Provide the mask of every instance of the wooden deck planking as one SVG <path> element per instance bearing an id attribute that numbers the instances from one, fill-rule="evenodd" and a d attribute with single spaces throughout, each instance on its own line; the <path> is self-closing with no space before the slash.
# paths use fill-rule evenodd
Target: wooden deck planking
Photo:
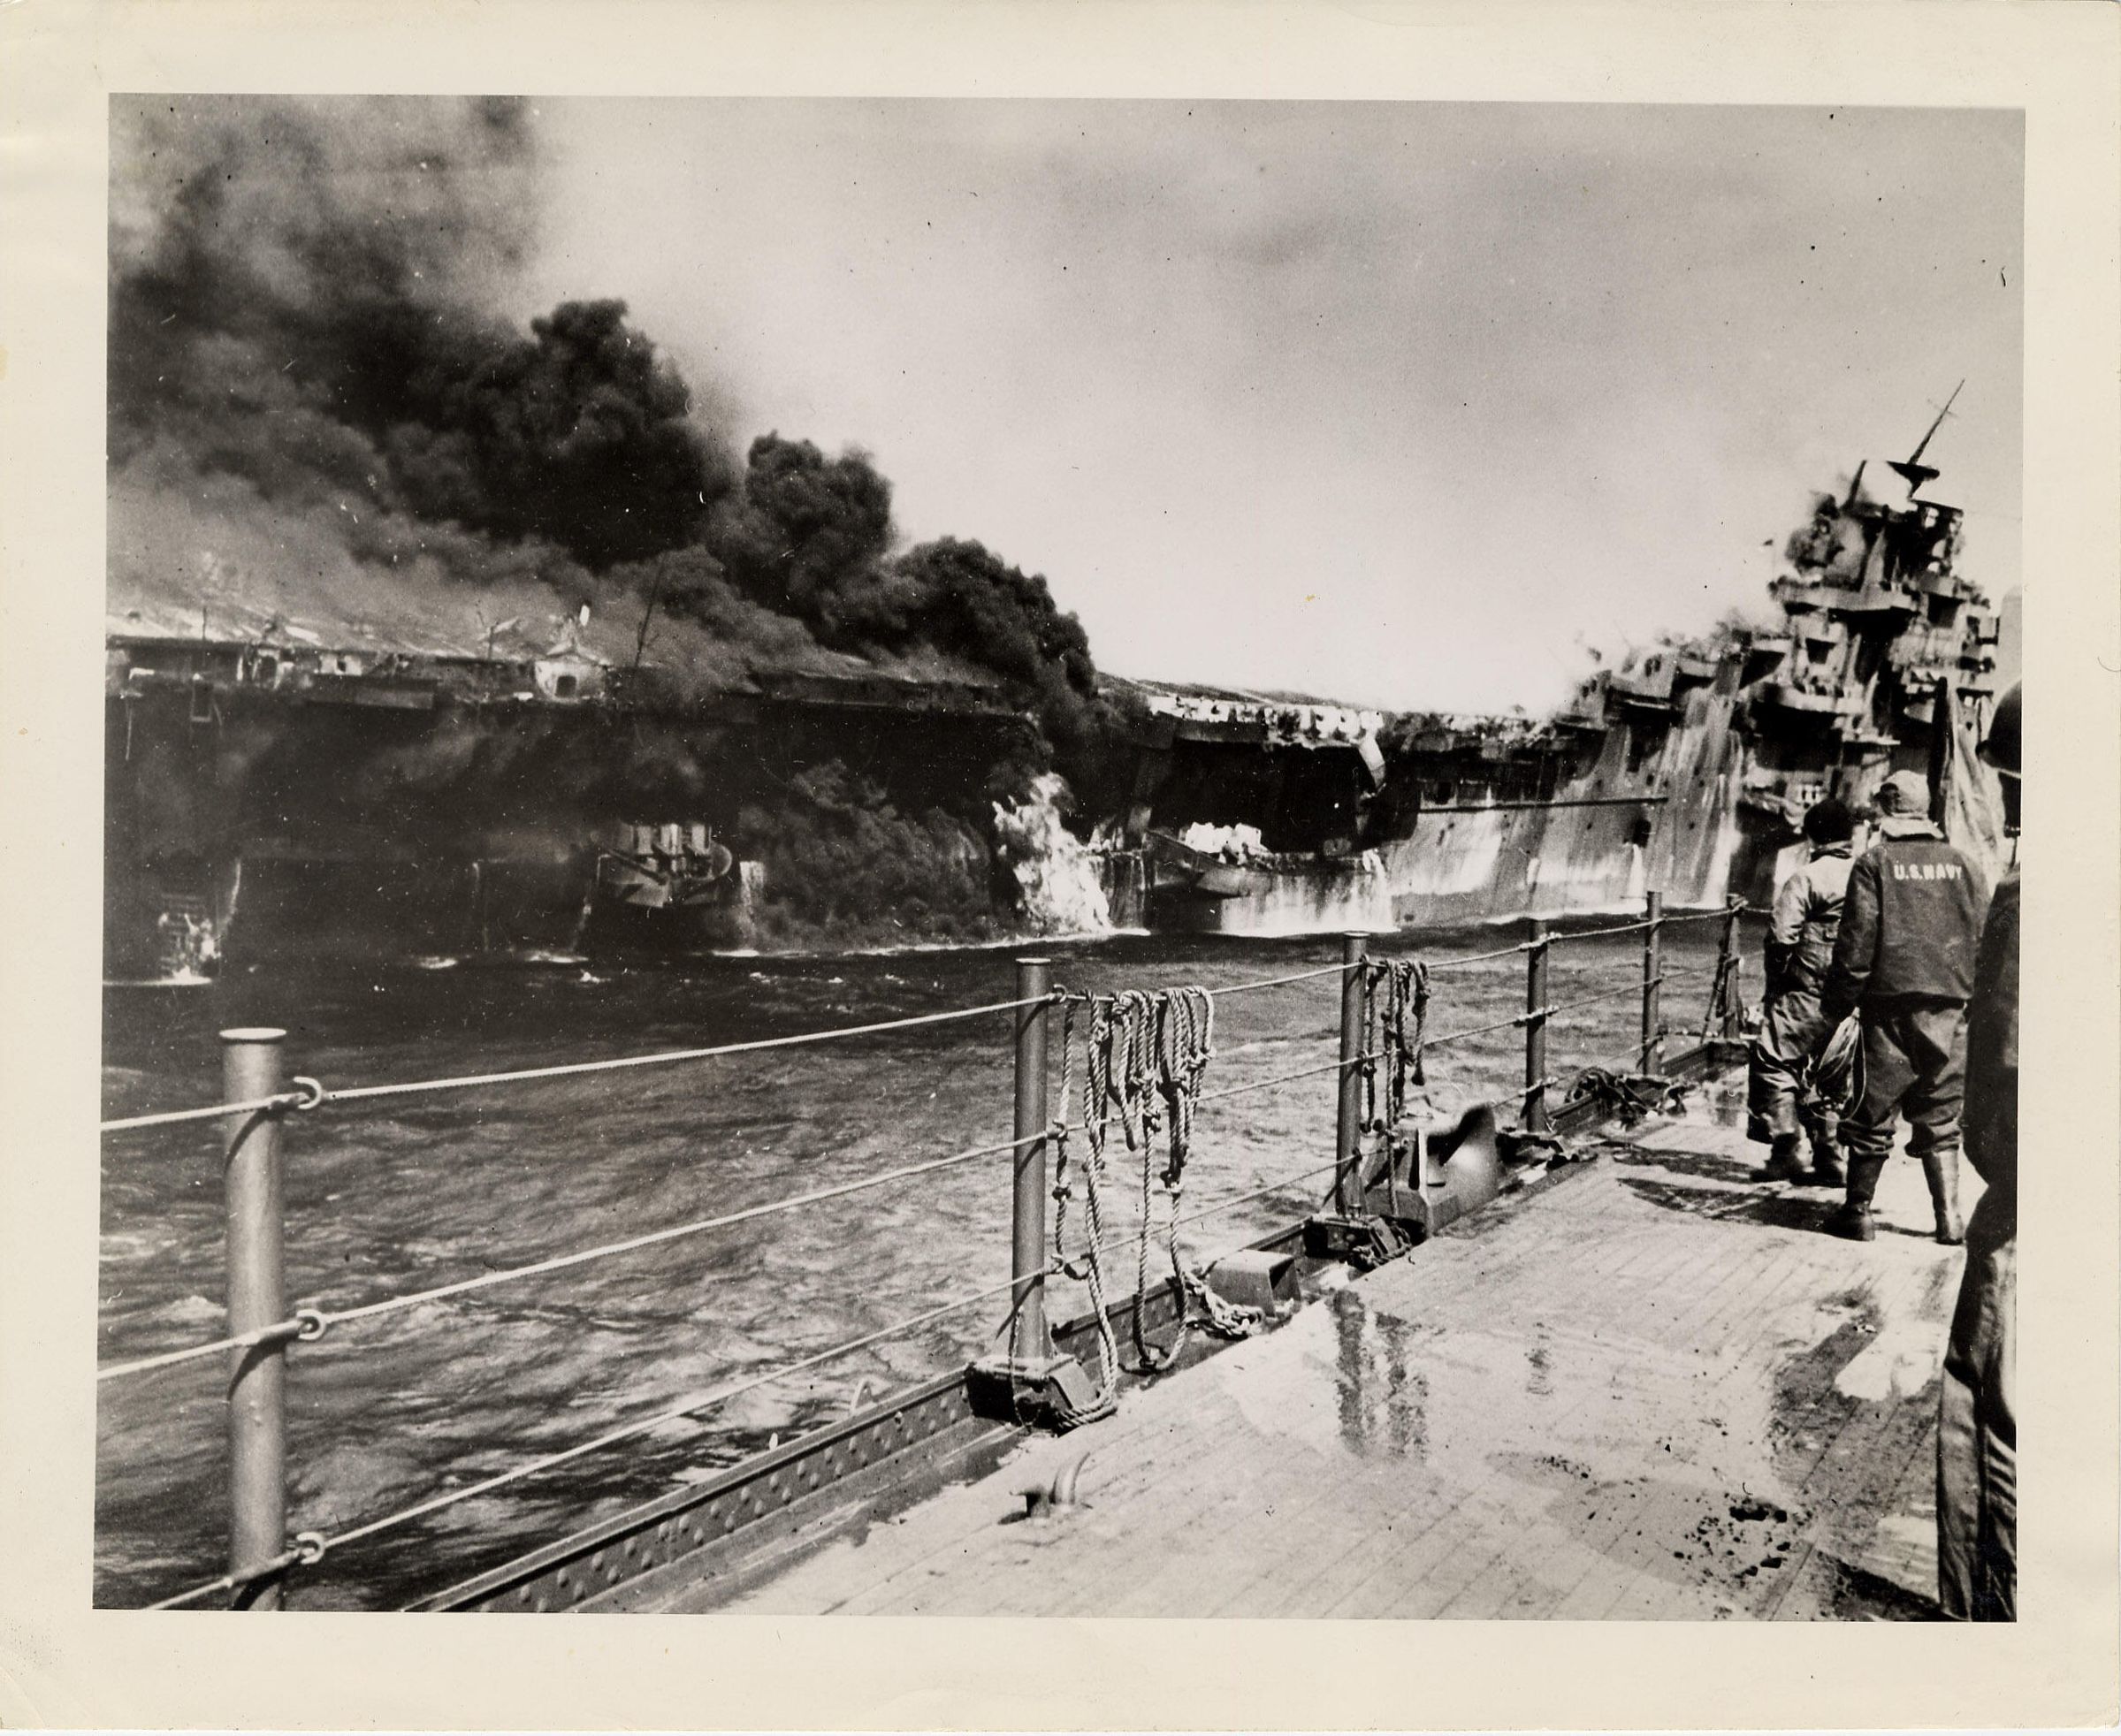
<path id="1" fill-rule="evenodd" d="M 996 1472 L 794 1565 L 729 1605 L 701 1586 L 669 1607 L 853 1612 L 1594 1617 L 1812 1617 L 1839 1608 L 1853 1575 L 1927 1598 L 1935 1572 L 1929 1486 L 1936 1373 L 1960 1256 L 1927 1240 L 1928 1207 L 1919 1166 L 1901 1156 L 1887 1170 L 1878 1242 L 1851 1245 L 1817 1233 L 1833 1195 L 1759 1185 L 1745 1177 L 1759 1150 L 1703 1115 L 1656 1124 L 1543 1191 L 1515 1198 L 1304 1309 L 1289 1324 L 1129 1396 L 1118 1418 L 1023 1449 Z M 1020 1491 L 1087 1450 L 1081 1505 L 1049 1519 L 1026 1519 Z"/>

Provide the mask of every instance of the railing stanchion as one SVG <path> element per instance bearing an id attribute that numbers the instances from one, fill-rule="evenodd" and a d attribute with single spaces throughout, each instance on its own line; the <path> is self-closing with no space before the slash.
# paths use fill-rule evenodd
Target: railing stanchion
<path id="1" fill-rule="evenodd" d="M 1545 1082 L 1549 939 L 1546 922 L 1536 917 L 1530 920 L 1527 956 L 1525 1039 L 1525 1088 L 1521 1125 L 1528 1132 L 1543 1133 L 1548 1131 Z"/>
<path id="2" fill-rule="evenodd" d="M 1048 1359 L 1053 1353 L 1045 1307 L 1046 1208 L 1049 1189 L 1048 1141 L 1042 1137 L 1049 1127 L 1047 1093 L 1049 965 L 1045 958 L 1019 958 L 1016 965 L 1016 999 L 1038 1002 L 1017 1009 L 1014 1038 L 1014 1138 L 1028 1142 L 1017 1146 L 1013 1169 L 1011 1302 L 1016 1313 L 1016 1355 L 1026 1360 Z"/>
<path id="3" fill-rule="evenodd" d="M 1721 1036 L 1735 1040 L 1743 1035 L 1743 998 L 1740 989 L 1740 919 L 1744 907 L 1743 899 L 1733 895 L 1728 901 L 1721 937 L 1721 966 L 1718 976 L 1723 988 L 1723 1002 L 1721 1008 Z"/>
<path id="4" fill-rule="evenodd" d="M 1359 1174 L 1362 1095 L 1361 1061 L 1363 1032 L 1364 978 L 1368 935 L 1362 932 L 1350 932 L 1343 934 L 1339 1085 L 1334 1198 L 1336 1213 L 1346 1215 L 1360 1210 L 1362 1197 Z"/>
<path id="5" fill-rule="evenodd" d="M 275 1339 L 231 1351 L 228 1393 L 230 1519 L 229 1574 L 240 1582 L 233 1601 L 240 1609 L 279 1610 L 284 1601 L 282 1580 L 276 1573 L 242 1582 L 279 1557 L 286 1549 L 285 1473 L 285 1340 Z M 274 1326 L 286 1318 L 284 1275 L 280 1114 L 267 1108 L 231 1114 L 225 1120 L 226 1285 L 230 1333 L 239 1335 Z M 286 1089 L 282 1030 L 254 1027 L 222 1031 L 225 1100 L 234 1102 L 278 1095 Z"/>
<path id="6" fill-rule="evenodd" d="M 1013 1039 L 1015 1077 L 1011 1302 L 1005 1351 L 978 1359 L 968 1369 L 971 1403 L 976 1413 L 993 1419 L 1066 1428 L 1095 1412 L 1100 1391 L 1081 1363 L 1072 1355 L 1056 1352 L 1046 1308 L 1049 1113 L 1047 1078 L 1051 987 L 1048 959 L 1019 958 L 1016 965 L 1016 1001 L 1033 1003 L 1016 1008 Z"/>
<path id="7" fill-rule="evenodd" d="M 1663 1059 L 1660 1001 L 1662 896 L 1661 891 L 1648 891 L 1645 901 L 1646 927 L 1644 939 L 1639 1071 L 1652 1075 L 1661 1072 Z"/>

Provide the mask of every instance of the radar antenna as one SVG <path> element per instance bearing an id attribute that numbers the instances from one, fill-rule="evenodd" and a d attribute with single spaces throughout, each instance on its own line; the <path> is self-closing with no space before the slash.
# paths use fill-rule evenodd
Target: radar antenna
<path id="1" fill-rule="evenodd" d="M 1911 496 L 1924 484 L 1940 475 L 1939 470 L 1920 461 L 1926 448 L 1951 411 L 1951 407 L 1965 382 L 1961 379 L 1908 459 L 1904 461 L 1889 461 L 1889 467 L 1907 480 Z"/>

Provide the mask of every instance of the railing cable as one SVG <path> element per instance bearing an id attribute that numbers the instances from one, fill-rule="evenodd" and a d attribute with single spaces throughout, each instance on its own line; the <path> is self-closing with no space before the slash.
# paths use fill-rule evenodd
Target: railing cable
<path id="1" fill-rule="evenodd" d="M 1211 998 L 1218 999 L 1236 994 L 1280 986 L 1330 976 L 1340 976 L 1346 968 L 1342 963 L 1330 965 L 1259 980 L 1250 981 L 1206 990 Z"/>
<path id="2" fill-rule="evenodd" d="M 1521 942 L 1484 952 L 1428 962 L 1430 973 L 1456 970 L 1519 956 L 1529 949 L 1530 942 Z"/>
<path id="3" fill-rule="evenodd" d="M 1645 985 L 1637 979 L 1631 979 L 1612 989 L 1551 1004 L 1541 1009 L 1541 1016 L 1550 1017 L 1557 1014 L 1630 994 L 1639 994 Z M 1661 975 L 1652 981 L 1660 984 L 1664 979 Z"/>
<path id="4" fill-rule="evenodd" d="M 214 1118 L 250 1110 L 287 1107 L 311 1108 L 323 1101 L 343 1102 L 472 1088 L 673 1063 L 820 1043 L 991 1016 L 1049 1003 L 1053 997 L 1041 996 L 843 1027 L 707 1047 L 424 1080 L 326 1090 L 314 1085 L 311 1102 L 299 1102 L 299 1093 L 107 1121 L 99 1124 L 99 1131 L 110 1131 Z"/>
<path id="5" fill-rule="evenodd" d="M 1338 1060 L 1258 1080 L 1225 1087 L 1200 1094 L 1194 1100 L 1202 1105 L 1339 1070 L 1344 1068 L 1382 1058 L 1382 1051 L 1374 1051 L 1356 1055 L 1345 1062 Z"/>
<path id="6" fill-rule="evenodd" d="M 1424 1047 L 1430 1051 L 1454 1045 L 1480 1036 L 1522 1026 L 1532 1015 L 1520 1014 L 1477 1026 L 1425 1039 Z"/>
<path id="7" fill-rule="evenodd" d="M 331 1326 L 395 1312 L 447 1298 L 568 1268 L 847 1196 L 988 1156 L 1010 1152 L 1050 1137 L 1051 1130 L 1016 1139 L 994 1143 L 751 1207 L 695 1221 L 542 1260 L 340 1310 L 302 1309 L 287 1322 L 97 1370 L 98 1382 L 172 1366 L 224 1351 L 286 1338 L 313 1341 Z"/>

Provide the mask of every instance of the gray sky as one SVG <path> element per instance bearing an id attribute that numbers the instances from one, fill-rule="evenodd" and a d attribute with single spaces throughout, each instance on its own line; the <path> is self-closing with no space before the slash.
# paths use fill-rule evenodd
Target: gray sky
<path id="1" fill-rule="evenodd" d="M 619 294 L 746 438 L 767 429 L 874 453 L 907 536 L 971 535 L 1049 582 L 1086 625 L 1100 665 L 1126 673 L 1277 686 L 1408 707 L 1544 709 L 1589 665 L 1583 643 L 1614 649 L 1756 603 L 1784 537 L 1859 459 L 1904 455 L 1958 379 L 1968 383 L 1929 456 L 1945 474 L 1929 492 L 1970 509 L 1966 567 L 1997 596 L 2018 582 L 2022 130 L 2016 112 L 1278 103 L 540 101 L 552 189 L 523 314 L 564 295 Z"/>

